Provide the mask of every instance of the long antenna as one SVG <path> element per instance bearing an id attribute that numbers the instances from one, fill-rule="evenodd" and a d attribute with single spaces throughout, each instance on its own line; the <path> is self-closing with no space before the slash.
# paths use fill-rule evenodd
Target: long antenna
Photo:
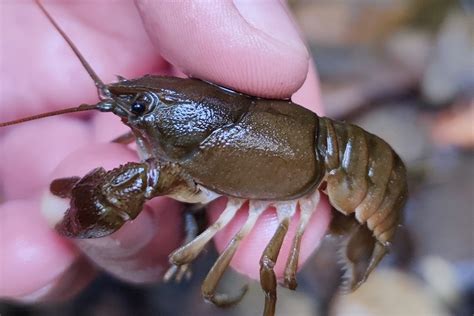
<path id="1" fill-rule="evenodd" d="M 79 50 L 74 44 L 71 40 L 56 22 L 46 9 L 44 7 L 39 0 L 34 0 L 45 15 L 55 28 L 57 30 L 73 51 L 94 82 L 99 91 L 99 98 L 102 99 L 105 97 L 110 97 L 110 93 L 107 87 L 95 72 L 83 56 Z"/>
<path id="2" fill-rule="evenodd" d="M 77 112 L 88 111 L 94 109 L 98 109 L 98 105 L 92 105 L 84 104 L 77 107 L 59 110 L 40 114 L 19 119 L 7 122 L 0 123 L 0 127 L 4 127 L 33 120 L 39 119 L 52 116 L 65 114 L 68 113 Z"/>
<path id="3" fill-rule="evenodd" d="M 127 108 L 120 100 L 113 97 L 108 88 L 98 76 L 80 52 L 79 50 L 56 22 L 44 7 L 39 0 L 35 0 L 36 3 L 51 23 L 60 34 L 72 50 L 94 82 L 98 90 L 99 98 L 103 101 L 94 105 L 83 104 L 77 107 L 64 109 L 40 114 L 22 118 L 6 122 L 0 123 L 0 127 L 4 127 L 21 123 L 46 117 L 54 116 L 69 113 L 87 111 L 95 109 L 104 112 L 111 112 L 117 113 L 113 109 L 120 110 L 124 113 L 131 114 Z"/>
<path id="4" fill-rule="evenodd" d="M 84 58 L 78 49 L 43 6 L 39 0 L 35 0 L 35 2 L 55 28 L 60 34 L 75 54 L 94 82 L 98 90 L 99 98 L 104 101 L 94 105 L 83 104 L 77 107 L 64 109 L 40 114 L 0 123 L 0 127 L 4 127 L 21 123 L 46 117 L 54 116 L 69 113 L 93 110 L 110 111 L 110 103 L 106 102 L 111 99 L 113 99 L 110 92 L 107 87 Z M 126 112 L 128 112 L 124 106 L 115 100 L 117 106 Z"/>

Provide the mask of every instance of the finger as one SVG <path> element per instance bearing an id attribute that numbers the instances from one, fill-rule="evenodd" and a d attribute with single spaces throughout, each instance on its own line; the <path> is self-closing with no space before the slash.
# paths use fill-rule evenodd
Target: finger
<path id="1" fill-rule="evenodd" d="M 307 74 L 309 57 L 308 52 L 284 6 L 278 1 L 261 1 L 257 2 L 235 1 L 212 1 L 198 2 L 184 1 L 164 2 L 137 0 L 139 10 L 151 39 L 158 47 L 162 56 L 190 76 L 197 77 L 253 95 L 265 97 L 280 98 L 290 97 L 303 83 Z"/>
<path id="2" fill-rule="evenodd" d="M 93 261 L 103 269 L 119 278 L 132 282 L 154 282 L 159 281 L 168 265 L 168 254 L 180 243 L 181 220 L 180 216 L 181 206 L 178 202 L 165 198 L 161 198 L 150 201 L 136 219 L 127 223 L 117 232 L 106 237 L 94 239 L 73 240 L 80 249 Z M 68 156 L 57 168 L 53 174 L 53 178 L 76 176 L 82 176 L 92 169 L 101 166 L 108 170 L 115 168 L 124 163 L 137 160 L 136 154 L 125 146 L 116 144 L 100 144 L 88 146 Z M 53 225 L 61 220 L 67 208 L 67 204 L 56 204 L 57 199 L 47 195 L 44 209 L 45 215 Z"/>
<path id="3" fill-rule="evenodd" d="M 0 250 L 1 271 L 0 276 L 0 297 L 26 302 L 47 301 L 65 299 L 74 295 L 87 285 L 94 275 L 94 270 L 68 241 L 59 237 L 47 224 L 38 211 L 39 207 L 38 199 L 6 202 L 0 206 Z"/>
<path id="4" fill-rule="evenodd" d="M 60 117 L 41 121 L 30 122 L 10 129 L 0 140 L 1 161 L 0 166 L 0 176 L 2 183 L 3 198 L 7 200 L 30 197 L 35 192 L 48 184 L 49 175 L 56 166 L 66 155 L 89 142 L 91 133 L 86 123 L 76 119 Z"/>
<path id="5" fill-rule="evenodd" d="M 325 114 L 324 106 L 321 101 L 321 94 L 319 80 L 314 64 L 311 62 L 309 67 L 307 76 L 305 81 L 299 90 L 295 92 L 291 99 L 294 102 L 305 107 L 321 116 Z"/>

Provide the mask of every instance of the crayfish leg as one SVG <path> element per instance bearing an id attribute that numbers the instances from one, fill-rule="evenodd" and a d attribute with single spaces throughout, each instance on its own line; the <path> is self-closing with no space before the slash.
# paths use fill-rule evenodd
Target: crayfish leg
<path id="1" fill-rule="evenodd" d="M 275 309 L 277 297 L 277 281 L 274 269 L 279 254 L 285 237 L 288 230 L 291 217 L 294 215 L 297 207 L 297 201 L 287 201 L 283 202 L 277 202 L 272 204 L 276 209 L 277 215 L 279 220 L 279 224 L 275 233 L 267 245 L 260 259 L 260 283 L 265 296 L 264 316 L 271 316 L 275 314 Z"/>
<path id="2" fill-rule="evenodd" d="M 240 243 L 248 234 L 253 228 L 258 218 L 266 209 L 268 205 L 267 203 L 262 203 L 253 201 L 249 201 L 249 212 L 246 221 L 237 233 L 233 237 L 227 245 L 225 249 L 216 261 L 203 282 L 202 288 L 202 294 L 205 299 L 214 303 L 215 305 L 223 307 L 232 305 L 239 302 L 243 297 L 247 291 L 248 287 L 247 285 L 241 288 L 237 295 L 232 296 L 225 294 L 216 293 L 216 289 L 225 271 L 229 265 Z"/>
<path id="3" fill-rule="evenodd" d="M 299 257 L 301 242 L 302 237 L 304 233 L 308 223 L 311 217 L 315 210 L 320 198 L 320 194 L 318 190 L 316 190 L 315 193 L 308 197 L 302 198 L 298 200 L 300 211 L 300 218 L 296 234 L 293 240 L 292 245 L 288 259 L 286 265 L 284 275 L 284 281 L 283 286 L 284 286 L 292 290 L 295 290 L 297 286 L 296 278 L 296 274 L 298 266 Z"/>
<path id="4" fill-rule="evenodd" d="M 216 221 L 198 236 L 188 243 L 174 251 L 170 256 L 170 262 L 175 265 L 180 266 L 192 262 L 201 252 L 205 246 L 215 235 L 219 231 L 227 225 L 232 220 L 239 209 L 241 208 L 245 201 L 240 199 L 229 198 L 225 209 Z"/>
<path id="5" fill-rule="evenodd" d="M 179 266 L 172 264 L 163 277 L 163 280 L 165 283 L 170 281 L 172 279 L 179 283 L 184 278 L 189 279 L 191 276 L 190 264 L 186 264 Z M 194 216 L 191 210 L 187 209 L 184 212 L 184 220 L 185 238 L 182 244 L 182 246 L 192 241 L 198 234 L 198 225 Z"/>
<path id="6" fill-rule="evenodd" d="M 262 254 L 260 261 L 260 280 L 261 286 L 265 294 L 265 299 L 264 316 L 271 316 L 275 314 L 275 310 L 277 295 L 277 283 L 276 276 L 273 270 L 277 260 L 284 238 L 288 230 L 289 224 L 289 218 L 280 221 L 278 228 Z"/>

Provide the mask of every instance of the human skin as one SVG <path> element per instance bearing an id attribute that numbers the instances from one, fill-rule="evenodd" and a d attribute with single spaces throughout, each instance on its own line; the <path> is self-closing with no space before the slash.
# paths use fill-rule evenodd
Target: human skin
<path id="1" fill-rule="evenodd" d="M 76 294 L 94 278 L 98 267 L 126 281 L 137 283 L 158 282 L 167 268 L 167 255 L 179 245 L 183 232 L 180 204 L 167 198 L 158 198 L 149 202 L 138 218 L 110 236 L 93 240 L 68 240 L 58 235 L 51 227 L 68 205 L 60 204 L 40 210 L 52 179 L 65 176 L 82 175 L 96 167 L 113 168 L 124 162 L 138 159 L 135 152 L 127 146 L 107 143 L 127 130 L 111 113 L 91 113 L 50 118 L 0 129 L 0 193 L 0 296 L 26 302 L 34 302 L 66 299 Z M 284 6 L 277 1 L 255 2 L 251 5 L 235 1 L 193 2 L 188 1 L 172 2 L 139 1 L 135 3 L 125 2 L 45 3 L 46 7 L 75 43 L 104 82 L 114 82 L 116 73 L 131 79 L 149 73 L 173 75 L 189 75 L 214 82 L 252 95 L 275 98 L 291 98 L 296 102 L 320 114 L 322 110 L 316 75 L 306 48 Z M 81 104 L 97 102 L 97 95 L 91 80 L 63 40 L 33 3 L 3 1 L 1 5 L 0 112 L 2 121 Z M 276 213 L 269 209 L 259 220 L 251 234 L 244 240 L 231 265 L 241 273 L 257 278 L 261 253 L 277 226 Z M 328 203 L 324 199 L 318 206 L 302 242 L 300 265 L 305 262 L 318 245 L 327 228 L 330 219 Z M 236 217 L 214 240 L 220 252 L 245 219 L 247 213 L 243 209 Z M 295 215 L 275 269 L 277 276 L 281 276 L 298 219 Z M 208 206 L 209 221 L 214 221 L 225 205 L 222 199 Z M 111 19 L 120 23 L 104 23 Z"/>

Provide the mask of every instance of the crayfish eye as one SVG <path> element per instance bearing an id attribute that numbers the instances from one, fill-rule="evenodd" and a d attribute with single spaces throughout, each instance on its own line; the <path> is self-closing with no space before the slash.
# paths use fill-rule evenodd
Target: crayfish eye
<path id="1" fill-rule="evenodd" d="M 152 110 L 156 103 L 157 103 L 158 97 L 151 93 L 147 92 L 142 94 L 137 95 L 137 96 L 131 104 L 130 107 L 130 111 L 135 115 L 142 115 Z"/>
<path id="2" fill-rule="evenodd" d="M 131 112 L 136 115 L 140 115 L 144 113 L 146 110 L 146 104 L 145 104 L 141 101 L 135 101 L 131 106 Z"/>

